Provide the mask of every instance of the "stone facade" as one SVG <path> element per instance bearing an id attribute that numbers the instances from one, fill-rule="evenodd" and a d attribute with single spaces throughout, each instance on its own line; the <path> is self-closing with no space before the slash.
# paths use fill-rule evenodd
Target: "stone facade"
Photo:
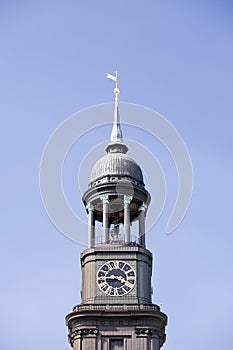
<path id="1" fill-rule="evenodd" d="M 122 350 L 158 350 L 162 346 L 166 339 L 165 332 L 165 328 L 167 320 L 167 316 L 161 312 L 158 306 L 151 304 L 146 305 L 140 304 L 130 305 L 79 305 L 74 308 L 73 312 L 69 314 L 66 318 L 69 331 L 69 341 L 74 350 L 110 350 L 110 342 L 119 339 L 123 339 L 123 345 Z"/>

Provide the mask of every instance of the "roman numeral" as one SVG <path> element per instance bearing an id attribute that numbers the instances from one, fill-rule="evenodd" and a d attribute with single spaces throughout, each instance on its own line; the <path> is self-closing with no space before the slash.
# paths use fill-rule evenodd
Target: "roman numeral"
<path id="1" fill-rule="evenodd" d="M 126 294 L 127 292 L 127 290 L 123 287 L 122 286 L 123 294 Z"/>
<path id="2" fill-rule="evenodd" d="M 112 262 L 114 263 L 114 268 L 117 269 L 119 268 L 119 262 L 117 261 Z"/>
<path id="3" fill-rule="evenodd" d="M 107 279 L 106 278 L 105 276 L 104 276 L 98 276 L 98 280 L 102 281 Z"/>
<path id="4" fill-rule="evenodd" d="M 109 270 L 112 270 L 113 268 L 111 264 L 109 263 L 104 264 L 107 266 Z"/>
<path id="5" fill-rule="evenodd" d="M 124 268 L 126 264 L 124 262 L 122 266 L 121 265 L 121 270 L 124 270 Z"/>
<path id="6" fill-rule="evenodd" d="M 101 283 L 100 284 L 100 288 L 103 289 L 107 286 L 108 286 L 107 282 L 105 281 Z"/>
<path id="7" fill-rule="evenodd" d="M 113 287 L 109 286 L 108 287 L 105 291 L 105 293 L 109 294 L 110 295 L 112 288 Z"/>
<path id="8" fill-rule="evenodd" d="M 130 288 L 131 288 L 135 285 L 133 284 L 128 281 L 126 281 L 124 285 L 125 286 L 129 287 Z"/>
<path id="9" fill-rule="evenodd" d="M 130 280 L 136 280 L 136 276 L 134 275 L 130 276 L 132 275 L 128 276 L 130 275 L 127 275 L 127 279 Z"/>

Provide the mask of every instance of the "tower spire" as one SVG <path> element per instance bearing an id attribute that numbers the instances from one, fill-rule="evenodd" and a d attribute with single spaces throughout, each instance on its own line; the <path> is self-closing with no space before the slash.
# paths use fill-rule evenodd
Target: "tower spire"
<path id="1" fill-rule="evenodd" d="M 146 248 L 145 239 L 146 210 L 150 202 L 150 195 L 143 182 L 143 175 L 140 167 L 133 159 L 126 154 L 127 146 L 123 143 L 120 127 L 118 107 L 118 97 L 117 72 L 115 76 L 108 73 L 107 77 L 116 82 L 115 93 L 114 122 L 111 138 L 106 148 L 108 153 L 99 159 L 92 168 L 89 185 L 83 196 L 83 201 L 88 215 L 88 248 L 81 253 L 82 285 L 81 298 L 81 304 L 75 306 L 72 312 L 65 317 L 69 331 L 69 340 L 73 350 L 108 349 L 126 349 L 160 350 L 166 339 L 165 328 L 167 321 L 167 316 L 161 312 L 159 306 L 152 303 L 151 283 L 152 265 L 152 253 Z M 130 230 L 133 223 L 135 230 Z"/>
<path id="2" fill-rule="evenodd" d="M 106 150 L 108 152 L 112 152 L 116 151 L 126 153 L 128 149 L 126 145 L 122 142 L 123 140 L 123 136 L 120 123 L 119 104 L 119 95 L 120 91 L 118 87 L 118 73 L 116 70 L 115 75 L 114 75 L 107 73 L 106 76 L 107 78 L 112 80 L 115 81 L 115 87 L 113 91 L 114 95 L 115 95 L 114 114 L 114 118 L 112 130 L 110 140 L 110 144 L 107 145 Z M 116 149 L 116 145 L 118 146 Z"/>

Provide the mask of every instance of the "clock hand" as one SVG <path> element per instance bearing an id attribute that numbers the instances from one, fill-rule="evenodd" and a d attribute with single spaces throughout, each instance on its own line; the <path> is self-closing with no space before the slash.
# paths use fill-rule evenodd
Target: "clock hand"
<path id="1" fill-rule="evenodd" d="M 125 277 L 112 275 L 110 276 L 102 276 L 98 278 L 101 280 L 112 279 L 116 279 L 120 281 L 121 282 L 125 282 L 127 281 L 123 278 Z"/>
<path id="2" fill-rule="evenodd" d="M 103 276 L 99 277 L 100 280 L 113 279 L 117 278 L 117 276 L 112 275 L 110 276 Z"/>
<path id="3" fill-rule="evenodd" d="M 100 280 L 106 280 L 106 278 L 109 278 L 105 276 L 101 276 L 97 278 Z"/>
<path id="4" fill-rule="evenodd" d="M 118 279 L 121 281 L 119 282 L 125 282 L 125 281 L 124 277 L 120 276 L 119 277 Z"/>
<path id="5" fill-rule="evenodd" d="M 120 276 L 115 276 L 113 277 L 121 282 L 125 282 L 125 281 L 124 277 Z"/>

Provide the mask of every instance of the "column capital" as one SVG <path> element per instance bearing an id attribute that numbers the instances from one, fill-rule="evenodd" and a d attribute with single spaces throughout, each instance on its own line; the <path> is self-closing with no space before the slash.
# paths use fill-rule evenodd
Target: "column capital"
<path id="1" fill-rule="evenodd" d="M 138 337 L 144 337 L 150 335 L 151 335 L 152 332 L 150 328 L 137 328 L 136 327 L 135 332 Z"/>
<path id="2" fill-rule="evenodd" d="M 152 329 L 151 331 L 151 335 L 152 337 L 157 339 L 160 340 L 160 332 L 157 330 Z"/>
<path id="3" fill-rule="evenodd" d="M 74 341 L 78 339 L 81 339 L 82 335 L 82 330 L 77 330 L 73 331 L 68 335 L 69 341 L 71 345 L 72 347 L 74 342 Z"/>
<path id="4" fill-rule="evenodd" d="M 109 195 L 104 195 L 99 198 L 101 199 L 103 203 L 109 203 Z"/>
<path id="5" fill-rule="evenodd" d="M 95 209 L 95 208 L 93 204 L 92 203 L 88 203 L 86 206 L 86 210 L 87 208 L 88 212 L 96 210 Z"/>
<path id="6" fill-rule="evenodd" d="M 130 204 L 133 198 L 133 196 L 125 195 L 124 196 L 124 204 Z"/>
<path id="7" fill-rule="evenodd" d="M 97 328 L 91 329 L 87 328 L 89 329 L 86 328 L 82 330 L 82 332 L 83 336 L 90 337 L 96 337 L 98 335 L 99 331 Z"/>
<path id="8" fill-rule="evenodd" d="M 147 209 L 147 206 L 144 202 L 138 209 L 138 211 L 144 211 L 144 213 Z"/>

